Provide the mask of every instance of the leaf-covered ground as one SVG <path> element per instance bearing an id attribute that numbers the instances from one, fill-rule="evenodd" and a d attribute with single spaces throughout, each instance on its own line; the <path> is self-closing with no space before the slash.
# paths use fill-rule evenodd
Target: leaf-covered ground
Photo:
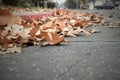
<path id="1" fill-rule="evenodd" d="M 105 19 L 101 16 L 97 14 L 92 14 L 76 12 L 69 10 L 60 9 L 60 10 L 55 9 L 51 10 L 43 10 L 43 14 L 45 11 L 46 13 L 50 12 L 50 14 L 48 15 L 41 15 L 44 17 L 42 17 L 37 13 L 33 13 L 32 16 L 29 14 L 25 16 L 21 15 L 16 15 L 13 13 L 26 12 L 33 12 L 33 11 L 28 9 L 8 8 L 0 8 L 0 54 L 13 53 L 21 53 L 21 48 L 26 47 L 30 45 L 38 45 L 42 46 L 53 45 L 57 45 L 63 42 L 67 42 L 68 41 L 63 38 L 66 37 L 76 37 L 81 33 L 85 35 L 85 36 L 90 35 L 93 33 L 99 32 L 99 30 L 86 30 L 87 27 L 93 26 L 97 24 L 103 24 L 105 21 Z"/>

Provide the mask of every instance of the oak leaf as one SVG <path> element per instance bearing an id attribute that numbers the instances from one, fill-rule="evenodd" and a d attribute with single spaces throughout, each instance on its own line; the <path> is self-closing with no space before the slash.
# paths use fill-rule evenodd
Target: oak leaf
<path id="1" fill-rule="evenodd" d="M 44 44 L 45 43 L 41 43 L 41 45 L 54 45 L 62 43 L 60 42 L 65 42 L 64 38 L 62 37 L 60 37 L 56 34 L 58 33 L 48 32 L 41 32 L 41 34 L 36 36 L 38 38 L 44 38 L 44 39 L 46 43 Z"/>

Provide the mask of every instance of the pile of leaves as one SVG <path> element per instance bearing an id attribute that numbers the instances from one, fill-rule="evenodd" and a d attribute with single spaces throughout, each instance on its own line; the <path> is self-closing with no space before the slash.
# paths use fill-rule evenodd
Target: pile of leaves
<path id="1" fill-rule="evenodd" d="M 102 23 L 104 22 L 104 18 L 96 14 L 81 13 L 67 10 L 52 10 L 52 14 L 49 16 L 44 16 L 41 18 L 37 20 L 34 20 L 34 18 L 25 19 L 20 17 L 20 16 L 12 14 L 12 12 L 6 9 L 0 9 L 0 54 L 13 53 L 21 53 L 21 48 L 32 45 L 39 45 L 43 46 L 50 45 L 57 45 L 61 43 L 61 42 L 65 42 L 67 41 L 63 38 L 67 36 L 71 37 L 75 37 L 81 33 L 86 34 L 84 35 L 89 35 L 93 33 L 98 32 L 98 30 L 89 30 L 91 31 L 85 30 L 87 26 L 88 27 L 89 27 L 93 25 Z"/>

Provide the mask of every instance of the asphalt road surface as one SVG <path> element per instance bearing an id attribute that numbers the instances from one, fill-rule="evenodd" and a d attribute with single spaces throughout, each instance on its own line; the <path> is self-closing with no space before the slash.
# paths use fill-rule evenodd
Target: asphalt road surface
<path id="1" fill-rule="evenodd" d="M 73 38 L 65 38 L 70 42 L 66 43 L 62 43 L 61 45 L 55 46 L 45 46 L 47 47 L 34 46 L 28 47 L 23 49 L 23 53 L 19 54 L 14 54 L 0 55 L 0 80 L 120 80 L 120 27 L 118 28 L 109 28 L 110 25 L 104 25 L 106 26 L 101 26 L 91 27 L 91 29 L 96 29 L 100 30 L 100 33 L 95 33 L 89 36 L 85 36 L 81 35 L 79 37 Z M 113 11 L 107 10 L 108 11 L 103 10 L 101 11 L 85 11 L 83 12 L 96 13 L 98 12 L 101 16 L 102 14 L 107 19 L 111 21 L 111 23 L 114 22 L 120 21 L 120 10 Z"/>

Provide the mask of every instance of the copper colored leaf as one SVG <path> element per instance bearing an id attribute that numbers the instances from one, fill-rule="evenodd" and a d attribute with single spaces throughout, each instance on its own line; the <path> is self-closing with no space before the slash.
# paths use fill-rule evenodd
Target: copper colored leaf
<path id="1" fill-rule="evenodd" d="M 8 9 L 4 9 L 0 8 L 0 16 L 4 16 L 11 15 L 11 13 Z"/>
<path id="2" fill-rule="evenodd" d="M 77 21 L 74 26 L 80 26 L 81 28 L 86 27 L 90 24 L 89 23 L 88 21 Z"/>
<path id="3" fill-rule="evenodd" d="M 63 38 L 66 36 L 73 37 L 75 37 L 81 33 L 86 34 L 84 35 L 89 35 L 93 33 L 99 32 L 99 30 L 86 30 L 86 27 L 91 26 L 91 24 L 95 25 L 96 24 L 105 22 L 102 16 L 86 13 L 82 13 L 66 10 L 61 10 L 63 9 L 57 10 L 48 10 L 46 11 L 51 11 L 54 13 L 48 17 L 48 16 L 43 15 L 44 17 L 39 18 L 39 16 L 35 14 L 33 14 L 34 17 L 29 16 L 31 15 L 29 14 L 25 14 L 27 15 L 23 17 L 31 17 L 29 18 L 25 19 L 20 17 L 16 15 L 11 14 L 12 11 L 19 13 L 20 12 L 26 12 L 30 11 L 30 10 L 23 8 L 19 8 L 9 7 L 11 8 L 1 9 L 0 7 L 0 54 L 4 53 L 12 53 L 16 52 L 21 53 L 21 47 L 31 44 L 34 45 L 54 45 L 62 43 L 60 42 L 65 42 L 65 39 Z M 36 19 L 40 18 L 39 19 L 38 21 L 33 20 L 36 18 Z M 64 37 L 60 37 L 60 36 L 65 36 Z M 11 11 L 7 10 L 10 9 Z"/>
<path id="4" fill-rule="evenodd" d="M 9 26 L 15 24 L 21 24 L 22 19 L 18 16 L 14 15 L 10 15 L 6 16 L 0 16 L 0 25 L 8 25 Z"/>
<path id="5" fill-rule="evenodd" d="M 37 25 L 31 30 L 29 34 L 33 37 L 35 36 L 39 29 L 39 27 L 36 23 L 35 25 Z"/>
<path id="6" fill-rule="evenodd" d="M 0 30 L 4 30 L 4 27 L 6 27 L 6 25 L 0 25 Z"/>
<path id="7" fill-rule="evenodd" d="M 0 45 L 2 45 L 4 47 L 8 47 L 9 44 L 13 43 L 13 41 L 9 39 L 8 39 L 5 37 L 0 37 Z"/>
<path id="8" fill-rule="evenodd" d="M 65 41 L 63 37 L 60 37 L 56 34 L 58 33 L 46 32 L 41 32 L 41 34 L 36 37 L 43 38 L 46 40 L 47 44 L 42 44 L 43 45 L 47 45 L 50 44 L 48 45 L 53 45 L 60 44 L 60 43 Z"/>

